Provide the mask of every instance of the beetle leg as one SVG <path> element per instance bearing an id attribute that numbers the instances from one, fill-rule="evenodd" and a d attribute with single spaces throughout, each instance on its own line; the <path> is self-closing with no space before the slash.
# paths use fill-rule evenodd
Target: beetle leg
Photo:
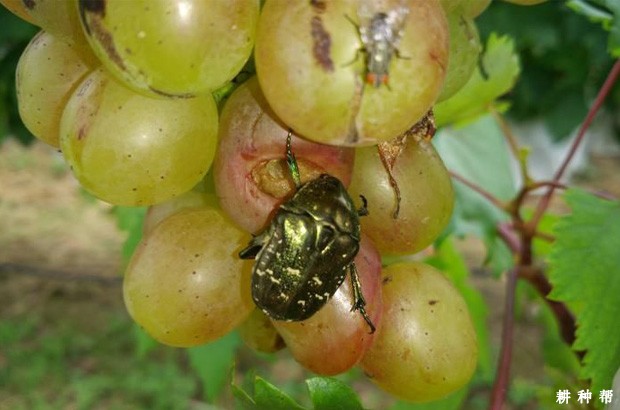
<path id="1" fill-rule="evenodd" d="M 352 285 L 354 302 L 351 311 L 358 310 L 370 328 L 370 334 L 374 333 L 376 329 L 374 325 L 365 310 L 366 303 L 361 290 L 361 286 L 355 263 L 351 263 L 349 267 L 349 271 Z"/>
<path id="2" fill-rule="evenodd" d="M 297 162 L 291 148 L 291 144 L 292 130 L 289 129 L 287 137 L 286 148 L 286 157 L 290 172 L 293 180 L 297 189 L 301 186 L 300 174 Z"/>
<path id="3" fill-rule="evenodd" d="M 360 195 L 363 205 L 357 210 L 358 216 L 365 216 L 369 215 L 369 212 L 367 207 L 368 203 L 366 198 L 362 195 Z"/>
<path id="4" fill-rule="evenodd" d="M 402 56 L 398 48 L 394 48 L 394 53 L 395 55 L 398 59 L 409 60 L 412 58 L 407 56 Z"/>
<path id="5" fill-rule="evenodd" d="M 249 243 L 244 249 L 240 251 L 238 255 L 240 259 L 254 259 L 263 247 L 265 244 L 267 239 L 264 234 L 260 234 L 259 236 L 254 236 Z"/>

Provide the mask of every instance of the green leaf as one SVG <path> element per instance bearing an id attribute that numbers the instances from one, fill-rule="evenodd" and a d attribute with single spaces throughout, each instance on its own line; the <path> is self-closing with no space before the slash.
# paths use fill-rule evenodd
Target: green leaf
<path id="1" fill-rule="evenodd" d="M 244 390 L 240 387 L 232 383 L 231 387 L 233 395 L 236 400 L 237 407 L 246 410 L 253 410 L 257 408 L 256 404 L 249 394 Z"/>
<path id="2" fill-rule="evenodd" d="M 437 150 L 449 170 L 474 183 L 499 199 L 506 200 L 513 197 L 517 190 L 511 166 L 511 159 L 507 145 L 498 126 L 492 117 L 487 115 L 464 127 L 457 128 L 451 127 L 443 128 L 434 139 Z M 496 224 L 509 220 L 508 216 L 475 191 L 454 179 L 456 204 L 451 223 L 454 234 L 461 236 L 471 234 L 483 239 L 487 248 L 487 262 L 494 272 L 498 274 L 512 266 L 512 255 L 503 242 L 497 237 Z"/>
<path id="3" fill-rule="evenodd" d="M 117 224 L 120 229 L 128 233 L 128 235 L 123 245 L 122 252 L 123 260 L 127 263 L 130 259 L 134 251 L 142 237 L 142 227 L 147 208 L 143 207 L 130 207 L 116 206 L 114 209 L 114 213 L 117 219 Z"/>
<path id="4" fill-rule="evenodd" d="M 256 408 L 260 410 L 307 410 L 292 399 L 292 398 L 273 385 L 261 378 L 257 376 L 255 382 L 255 391 L 254 400 L 256 404 Z"/>
<path id="5" fill-rule="evenodd" d="M 592 391 L 610 388 L 614 373 L 620 364 L 620 203 L 616 201 L 607 201 L 578 190 L 568 190 L 564 196 L 572 212 L 558 222 L 555 228 L 555 241 L 550 258 L 549 279 L 554 287 L 550 295 L 552 299 L 565 303 L 576 315 L 578 329 L 573 349 L 586 352 L 581 369 L 580 376 L 592 380 Z"/>
<path id="6" fill-rule="evenodd" d="M 478 68 L 463 88 L 452 97 L 436 105 L 434 110 L 437 126 L 439 127 L 452 123 L 470 121 L 489 111 L 495 100 L 510 90 L 514 85 L 520 73 L 520 68 L 518 56 L 515 51 L 513 41 L 507 36 L 498 36 L 493 32 L 488 39 L 485 51 L 481 60 L 486 76 Z"/>
<path id="7" fill-rule="evenodd" d="M 593 22 L 599 23 L 609 32 L 608 45 L 608 51 L 614 57 L 620 57 L 620 3 L 616 0 L 596 0 L 592 1 L 582 0 L 569 0 L 566 5 L 576 12 L 585 16 Z"/>
<path id="8" fill-rule="evenodd" d="M 134 324 L 133 328 L 134 334 L 134 339 L 136 351 L 136 356 L 139 358 L 143 358 L 151 351 L 161 344 L 151 337 L 140 325 Z"/>
<path id="9" fill-rule="evenodd" d="M 314 410 L 362 410 L 363 408 L 356 393 L 345 383 L 336 379 L 324 377 L 317 377 L 305 380 L 314 406 Z"/>
<path id="10" fill-rule="evenodd" d="M 426 403 L 416 403 L 398 402 L 389 409 L 391 410 L 458 410 L 462 408 L 461 406 L 467 395 L 468 389 L 462 389 L 453 393 L 442 399 Z"/>
<path id="11" fill-rule="evenodd" d="M 236 332 L 232 332 L 227 335 L 215 341 L 208 344 L 187 349 L 190 365 L 198 375 L 202 382 L 203 391 L 204 397 L 207 401 L 211 402 L 221 393 L 229 379 L 229 374 L 233 368 L 236 349 L 240 345 L 241 341 Z"/>

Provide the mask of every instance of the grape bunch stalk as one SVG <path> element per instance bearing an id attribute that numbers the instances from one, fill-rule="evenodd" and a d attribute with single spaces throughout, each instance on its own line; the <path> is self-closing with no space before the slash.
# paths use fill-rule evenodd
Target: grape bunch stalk
<path id="1" fill-rule="evenodd" d="M 481 47 L 474 19 L 489 4 L 488 0 L 313 0 L 307 1 L 259 0 L 74 0 L 65 2 L 0 0 L 8 9 L 41 28 L 22 55 L 16 72 L 18 105 L 23 122 L 36 137 L 59 149 L 83 188 L 105 202 L 126 206 L 148 206 L 142 238 L 124 275 L 124 299 L 131 317 L 159 342 L 184 348 L 208 343 L 237 328 L 250 347 L 267 353 L 286 347 L 302 366 L 318 374 L 336 375 L 358 365 L 381 389 L 409 401 L 431 401 L 445 396 L 469 382 L 477 363 L 477 338 L 463 298 L 441 272 L 427 264 L 397 257 L 416 254 L 431 246 L 449 222 L 455 198 L 449 174 L 433 146 L 433 104 L 450 98 L 467 82 L 477 65 Z M 275 212 L 293 199 L 299 186 L 305 186 L 325 174 L 337 182 L 347 198 L 366 198 L 368 215 L 357 219 L 357 211 L 349 213 L 350 220 L 337 218 L 336 195 L 317 183 L 301 204 L 274 223 Z M 283 296 L 302 306 L 325 292 L 325 300 L 298 317 L 282 307 L 279 315 L 258 309 L 254 303 Z M 287 234 L 270 240 L 269 258 L 241 259 L 239 253 L 271 225 Z M 287 135 L 297 162 L 293 174 L 286 156 Z M 333 276 L 353 265 L 352 281 Z M 356 224 L 349 236 L 339 222 Z M 317 275 L 316 265 L 326 269 L 328 276 Z M 287 274 L 279 277 L 268 273 L 276 268 Z M 292 297 L 301 288 L 305 297 Z"/>

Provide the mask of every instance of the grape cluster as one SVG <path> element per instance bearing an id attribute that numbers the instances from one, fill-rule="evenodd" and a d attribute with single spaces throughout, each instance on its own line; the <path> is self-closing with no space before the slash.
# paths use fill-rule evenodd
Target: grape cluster
<path id="1" fill-rule="evenodd" d="M 267 0 L 259 10 L 259 0 L 89 0 L 58 2 L 50 0 L 0 0 L 8 9 L 42 28 L 24 52 L 17 68 L 18 107 L 24 123 L 35 136 L 60 150 L 82 187 L 101 199 L 115 205 L 149 206 L 142 239 L 126 271 L 123 294 L 130 316 L 158 341 L 174 346 L 192 346 L 212 341 L 237 328 L 250 347 L 272 352 L 286 346 L 301 365 L 319 374 L 336 375 L 358 364 L 383 389 L 407 400 L 425 401 L 439 398 L 467 383 L 475 368 L 477 357 L 476 337 L 463 299 L 444 276 L 429 265 L 411 261 L 382 267 L 381 257 L 411 255 L 428 247 L 449 223 L 454 197 L 449 175 L 429 140 L 434 132 L 431 106 L 454 95 L 469 79 L 478 61 L 480 44 L 473 18 L 488 5 L 489 0 L 311 0 L 307 1 Z M 304 183 L 326 172 L 342 181 L 353 198 L 364 195 L 371 215 L 361 218 L 362 239 L 355 260 L 369 316 L 378 329 L 371 335 L 363 318 L 354 310 L 351 284 L 346 280 L 325 306 L 305 322 L 270 321 L 253 303 L 250 285 L 253 263 L 237 256 L 250 239 L 268 225 L 276 208 L 296 190 L 284 157 L 288 129 L 295 130 L 292 145 Z M 219 108 L 213 95 L 228 97 Z"/>

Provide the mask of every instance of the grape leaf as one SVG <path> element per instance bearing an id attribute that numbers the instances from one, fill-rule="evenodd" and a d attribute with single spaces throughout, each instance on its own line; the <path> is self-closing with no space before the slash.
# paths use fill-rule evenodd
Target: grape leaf
<path id="1" fill-rule="evenodd" d="M 190 365 L 198 375 L 202 382 L 202 390 L 206 400 L 212 402 L 221 392 L 225 386 L 228 379 L 228 375 L 233 367 L 236 349 L 241 342 L 239 335 L 235 332 L 232 332 L 227 335 L 211 343 L 187 349 Z"/>
<path id="2" fill-rule="evenodd" d="M 269 383 L 263 379 L 257 376 L 255 381 L 254 392 L 254 400 L 256 404 L 256 408 L 262 410 L 305 410 L 305 408 L 300 405 L 289 396 L 280 390 L 275 386 Z"/>
<path id="3" fill-rule="evenodd" d="M 610 388 L 614 373 L 620 365 L 620 306 L 618 302 L 620 294 L 620 203 L 616 201 L 607 201 L 578 190 L 568 190 L 565 194 L 565 198 L 572 212 L 557 223 L 554 230 L 556 239 L 549 260 L 549 279 L 553 286 L 550 298 L 566 303 L 576 316 L 578 329 L 573 349 L 586 352 L 582 365 L 580 376 L 592 380 L 592 390 L 597 391 Z"/>
<path id="4" fill-rule="evenodd" d="M 609 31 L 608 48 L 609 53 L 614 57 L 620 57 L 620 3 L 616 0 L 594 0 L 590 1 L 584 0 L 569 0 L 566 5 L 573 10 L 587 17 L 594 22 L 600 23 L 605 29 Z"/>
<path id="5" fill-rule="evenodd" d="M 491 116 L 485 116 L 461 128 L 445 127 L 433 139 L 438 152 L 449 170 L 478 185 L 499 199 L 506 200 L 514 196 L 517 189 L 507 145 L 497 124 Z M 457 235 L 472 234 L 484 240 L 487 247 L 487 264 L 498 274 L 510 267 L 513 261 L 510 251 L 497 236 L 496 226 L 500 222 L 507 221 L 509 217 L 475 191 L 459 182 L 454 181 L 456 204 L 451 223 L 452 232 Z"/>
<path id="6" fill-rule="evenodd" d="M 325 377 L 317 377 L 305 380 L 314 406 L 314 410 L 364 410 L 356 393 L 345 383 L 336 379 Z"/>
<path id="7" fill-rule="evenodd" d="M 481 59 L 481 63 L 484 68 L 484 76 L 479 67 L 462 89 L 449 99 L 438 104 L 434 108 L 436 122 L 439 127 L 452 123 L 470 121 L 487 112 L 496 99 L 510 90 L 514 85 L 520 72 L 519 60 L 514 48 L 514 42 L 507 36 L 500 36 L 492 32 L 488 39 L 485 51 Z"/>
<path id="8" fill-rule="evenodd" d="M 129 207 L 117 206 L 112 210 L 117 219 L 117 226 L 123 231 L 127 232 L 127 236 L 123 244 L 122 251 L 123 261 L 127 264 L 142 237 L 142 232 L 143 222 L 147 208 L 145 207 Z"/>
<path id="9" fill-rule="evenodd" d="M 424 403 L 411 403 L 399 401 L 396 404 L 389 408 L 389 410 L 457 410 L 462 409 L 463 402 L 466 398 L 468 389 L 461 389 L 441 399 Z"/>

